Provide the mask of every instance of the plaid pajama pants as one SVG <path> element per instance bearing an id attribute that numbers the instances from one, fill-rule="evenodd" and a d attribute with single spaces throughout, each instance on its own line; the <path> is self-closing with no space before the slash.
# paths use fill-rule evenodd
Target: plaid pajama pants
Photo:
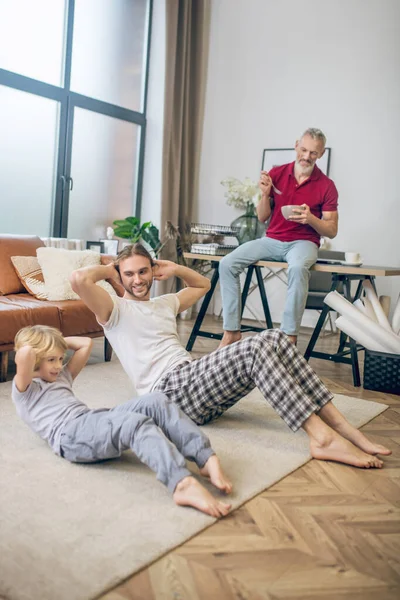
<path id="1" fill-rule="evenodd" d="M 213 352 L 197 360 L 183 363 L 163 376 L 154 389 L 164 393 L 177 404 L 199 426 L 217 418 L 257 386 L 264 397 L 293 431 L 297 430 L 313 413 L 317 412 L 333 398 L 333 394 L 327 389 L 297 349 L 280 330 L 274 329 L 265 331 Z"/>

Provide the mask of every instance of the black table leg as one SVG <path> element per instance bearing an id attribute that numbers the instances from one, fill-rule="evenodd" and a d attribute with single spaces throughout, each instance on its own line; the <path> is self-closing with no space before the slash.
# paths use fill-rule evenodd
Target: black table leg
<path id="1" fill-rule="evenodd" d="M 199 332 L 205 315 L 214 292 L 219 278 L 219 274 L 218 263 L 216 263 L 214 267 L 214 272 L 211 281 L 211 286 L 204 299 L 194 325 L 190 336 L 186 346 L 186 351 L 191 351 L 195 342 L 197 336 Z"/>
<path id="2" fill-rule="evenodd" d="M 269 306 L 265 290 L 263 276 L 262 278 L 261 267 L 255 265 L 255 270 L 262 304 L 267 327 L 269 329 L 273 329 L 273 324 L 269 308 Z"/>
<path id="3" fill-rule="evenodd" d="M 349 343 L 351 355 L 351 359 L 353 379 L 353 383 L 355 387 L 359 387 L 361 383 L 360 380 L 360 375 L 358 359 L 357 345 L 355 340 L 349 336 Z M 346 278 L 344 282 L 344 287 L 346 299 L 350 302 L 354 301 L 351 296 L 351 282 Z M 360 280 L 357 290 L 358 294 L 362 288 L 362 283 Z"/>
<path id="4" fill-rule="evenodd" d="M 337 352 L 339 353 L 344 351 L 347 339 L 347 334 L 346 334 L 342 331 L 340 331 L 340 340 Z"/>
<path id="5" fill-rule="evenodd" d="M 304 355 L 304 358 L 308 361 L 311 356 L 312 352 L 317 341 L 320 333 L 324 324 L 330 308 L 328 305 L 325 305 L 321 312 L 320 316 Z M 333 274 L 332 279 L 332 283 L 330 291 L 331 292 L 336 290 L 339 282 Z"/>
<path id="6" fill-rule="evenodd" d="M 244 285 L 241 297 L 241 318 L 242 318 L 250 286 L 254 269 L 255 268 L 252 264 L 248 268 Z"/>

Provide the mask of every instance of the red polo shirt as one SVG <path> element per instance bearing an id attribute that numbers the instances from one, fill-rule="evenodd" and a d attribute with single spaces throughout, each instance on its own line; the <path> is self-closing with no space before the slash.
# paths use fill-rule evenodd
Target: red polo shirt
<path id="1" fill-rule="evenodd" d="M 333 182 L 315 164 L 311 176 L 299 186 L 294 175 L 294 161 L 292 163 L 272 168 L 269 173 L 275 187 L 283 193 L 279 195 L 271 189 L 271 198 L 273 198 L 273 209 L 266 236 L 285 242 L 300 240 L 309 240 L 320 246 L 320 234 L 310 226 L 296 223 L 285 219 L 282 214 L 281 207 L 285 205 L 296 205 L 307 204 L 315 217 L 322 218 L 322 211 L 337 211 L 338 203 L 338 192 Z"/>

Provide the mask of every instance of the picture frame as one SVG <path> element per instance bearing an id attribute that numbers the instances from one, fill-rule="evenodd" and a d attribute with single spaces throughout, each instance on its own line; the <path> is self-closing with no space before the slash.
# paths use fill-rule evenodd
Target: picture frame
<path id="1" fill-rule="evenodd" d="M 100 254 L 100 253 L 104 253 L 104 243 L 101 241 L 87 241 L 86 244 L 86 249 L 91 250 Z"/>
<path id="2" fill-rule="evenodd" d="M 274 166 L 278 166 L 292 162 L 296 159 L 296 152 L 294 148 L 267 148 L 263 150 L 261 170 L 267 171 L 269 172 Z M 326 146 L 324 155 L 319 159 L 317 160 L 316 164 L 325 175 L 329 176 L 331 152 L 331 148 Z"/>
<path id="3" fill-rule="evenodd" d="M 100 242 L 103 243 L 104 247 L 104 253 L 107 254 L 115 256 L 119 253 L 118 252 L 119 240 L 115 239 L 101 239 Z"/>

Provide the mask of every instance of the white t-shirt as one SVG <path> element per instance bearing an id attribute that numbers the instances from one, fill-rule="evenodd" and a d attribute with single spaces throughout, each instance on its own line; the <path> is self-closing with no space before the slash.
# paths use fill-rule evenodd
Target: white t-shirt
<path id="1" fill-rule="evenodd" d="M 177 331 L 176 318 L 180 305 L 178 296 L 174 294 L 168 294 L 145 301 L 138 301 L 113 296 L 114 307 L 108 322 L 102 325 L 106 336 L 110 342 L 123 367 L 133 384 L 138 394 L 144 394 L 150 392 L 156 385 L 163 375 L 185 361 L 192 361 L 191 356 L 180 343 Z"/>

